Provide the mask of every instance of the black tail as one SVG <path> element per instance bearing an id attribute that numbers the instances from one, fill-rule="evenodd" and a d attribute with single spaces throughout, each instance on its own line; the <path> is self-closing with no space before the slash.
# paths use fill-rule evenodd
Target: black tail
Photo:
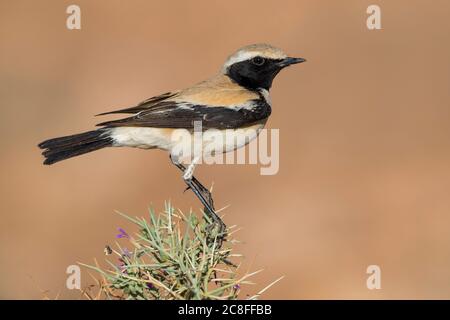
<path id="1" fill-rule="evenodd" d="M 73 135 L 51 139 L 44 141 L 38 145 L 40 149 L 45 149 L 42 154 L 45 156 L 44 165 L 50 165 L 59 161 L 80 155 L 106 147 L 112 146 L 113 141 L 107 129 L 99 129 L 97 130 L 91 131 Z"/>

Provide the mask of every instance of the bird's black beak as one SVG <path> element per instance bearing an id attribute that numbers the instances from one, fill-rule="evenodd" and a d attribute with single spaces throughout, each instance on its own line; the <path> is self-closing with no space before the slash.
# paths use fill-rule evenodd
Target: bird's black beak
<path id="1" fill-rule="evenodd" d="M 301 58 L 288 57 L 282 60 L 278 63 L 279 67 L 283 68 L 293 64 L 296 64 L 306 62 L 306 59 L 302 58 Z"/>

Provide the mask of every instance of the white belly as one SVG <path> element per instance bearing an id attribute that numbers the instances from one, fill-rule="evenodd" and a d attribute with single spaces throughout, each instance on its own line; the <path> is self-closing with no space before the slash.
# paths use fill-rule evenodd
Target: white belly
<path id="1" fill-rule="evenodd" d="M 185 156 L 190 159 L 199 149 L 204 156 L 213 155 L 231 151 L 244 146 L 257 137 L 264 126 L 264 123 L 238 129 L 228 129 L 224 130 L 210 129 L 203 132 L 194 134 L 184 129 L 152 128 L 136 127 L 119 127 L 111 129 L 111 136 L 114 141 L 114 146 L 124 146 L 142 148 L 146 149 L 155 148 L 166 150 L 173 154 L 179 154 L 180 150 L 191 150 L 190 154 Z M 201 149 L 197 146 L 200 141 Z"/>
<path id="2" fill-rule="evenodd" d="M 138 127 L 118 127 L 111 129 L 111 136 L 114 141 L 114 146 L 122 146 L 142 148 L 144 149 L 157 148 L 165 150 L 170 150 L 171 146 L 171 141 L 170 137 L 171 133 L 169 129 L 156 128 Z"/>
<path id="3" fill-rule="evenodd" d="M 260 124 L 254 126 L 238 129 L 214 130 L 208 130 L 203 133 L 202 141 L 204 149 L 217 150 L 217 151 L 228 152 L 240 148 L 244 146 L 257 137 L 264 125 Z"/>

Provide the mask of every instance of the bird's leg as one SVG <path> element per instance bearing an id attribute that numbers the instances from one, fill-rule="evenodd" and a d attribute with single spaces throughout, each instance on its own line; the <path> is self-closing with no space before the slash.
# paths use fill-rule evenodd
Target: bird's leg
<path id="1" fill-rule="evenodd" d="M 175 161 L 171 158 L 173 164 L 183 172 L 183 178 L 189 189 L 191 189 L 204 206 L 206 215 L 211 219 L 213 223 L 211 227 L 219 226 L 220 241 L 219 245 L 221 245 L 222 240 L 226 238 L 226 226 L 220 218 L 215 211 L 213 200 L 212 196 L 210 191 L 199 182 L 193 175 L 193 169 L 194 171 L 196 161 L 193 161 L 187 168 L 183 165 Z"/>
<path id="2" fill-rule="evenodd" d="M 174 161 L 171 156 L 171 160 L 173 164 L 183 172 L 183 177 L 185 181 L 186 179 L 184 178 L 189 178 L 189 176 L 193 183 L 201 193 L 204 198 L 212 209 L 215 210 L 214 205 L 214 204 L 211 192 L 205 187 L 193 176 L 193 171 L 192 173 L 193 168 L 191 168 L 191 171 L 189 175 L 186 171 L 187 170 L 185 166 L 175 161 Z M 186 190 L 190 189 L 191 188 L 188 184 L 188 188 Z"/>

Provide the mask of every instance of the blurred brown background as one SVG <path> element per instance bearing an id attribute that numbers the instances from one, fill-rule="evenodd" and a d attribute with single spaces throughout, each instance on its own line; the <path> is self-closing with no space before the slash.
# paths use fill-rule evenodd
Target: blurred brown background
<path id="1" fill-rule="evenodd" d="M 215 74 L 230 52 L 248 43 L 267 42 L 282 48 L 291 55 L 308 58 L 308 62 L 280 73 L 271 91 L 274 108 L 268 127 L 280 129 L 280 172 L 274 176 L 260 176 L 258 165 L 200 166 L 196 174 L 208 185 L 214 181 L 216 206 L 232 205 L 226 211 L 225 222 L 243 227 L 238 237 L 246 243 L 238 248 L 246 257 L 246 267 L 265 269 L 249 292 L 253 293 L 283 274 L 286 278 L 268 291 L 264 298 L 288 299 L 319 298 L 450 298 L 450 91 L 450 2 L 445 0 L 351 1 L 316 0 L 300 1 L 104 1 L 10 1 L 0 0 L 0 143 L 1 149 L 0 298 L 41 298 L 40 287 L 52 297 L 77 298 L 79 293 L 65 290 L 66 267 L 79 261 L 92 263 L 94 256 L 102 260 L 104 244 L 114 242 L 117 227 L 128 226 L 113 210 L 144 216 L 149 205 L 161 210 L 167 198 L 184 211 L 201 207 L 190 193 L 183 194 L 184 184 L 164 152 L 129 149 L 107 149 L 47 167 L 42 165 L 42 158 L 36 144 L 44 139 L 89 130 L 100 120 L 92 115 L 133 104 L 150 96 L 187 86 Z M 82 30 L 66 30 L 66 7 L 75 2 L 82 8 Z M 366 8 L 373 3 L 381 6 L 383 30 L 369 31 L 366 27 Z M 373 263 L 382 269 L 382 290 L 366 289 L 366 268 Z M 81 284 L 90 283 L 87 274 Z"/>

